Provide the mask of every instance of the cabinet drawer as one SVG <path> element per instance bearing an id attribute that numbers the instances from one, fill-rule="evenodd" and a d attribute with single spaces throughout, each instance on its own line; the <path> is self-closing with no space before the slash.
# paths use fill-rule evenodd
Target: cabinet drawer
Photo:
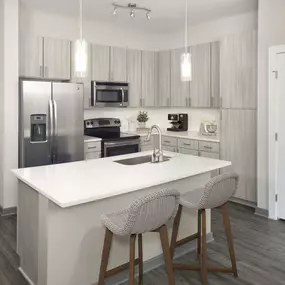
<path id="1" fill-rule="evenodd" d="M 172 146 L 177 147 L 177 138 L 165 136 L 162 136 L 162 145 L 167 146 Z"/>
<path id="2" fill-rule="evenodd" d="M 199 156 L 209 158 L 215 159 L 219 159 L 219 154 L 217 153 L 206 152 L 200 151 L 199 154 Z"/>
<path id="3" fill-rule="evenodd" d="M 203 151 L 210 152 L 219 153 L 219 143 L 209 142 L 200 141 L 199 144 L 199 151 Z"/>
<path id="4" fill-rule="evenodd" d="M 163 145 L 162 148 L 163 150 L 171 152 L 177 152 L 177 148 L 172 146 L 167 146 Z"/>
<path id="5" fill-rule="evenodd" d="M 93 159 L 97 159 L 101 158 L 101 152 L 87 152 L 89 153 L 85 153 L 85 160 Z"/>
<path id="6" fill-rule="evenodd" d="M 90 152 L 101 152 L 101 142 L 85 142 L 84 145 L 84 151 L 85 153 Z"/>
<path id="7" fill-rule="evenodd" d="M 179 138 L 178 141 L 178 146 L 182 148 L 186 148 L 196 150 L 198 150 L 198 141 L 194 140 L 185 139 Z"/>
<path id="8" fill-rule="evenodd" d="M 181 148 L 180 146 L 179 151 L 179 153 L 184 154 L 198 156 L 199 154 L 197 150 L 194 150 L 186 148 Z"/>

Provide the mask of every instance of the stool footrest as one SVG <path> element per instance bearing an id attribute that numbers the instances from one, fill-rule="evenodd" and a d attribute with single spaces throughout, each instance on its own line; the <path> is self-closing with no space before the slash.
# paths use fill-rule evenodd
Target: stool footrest
<path id="1" fill-rule="evenodd" d="M 129 269 L 129 262 L 126 263 L 119 266 L 109 270 L 105 273 L 105 277 L 108 277 L 113 276 L 125 270 Z M 135 258 L 135 265 L 138 265 L 140 260 L 139 259 L 138 257 L 136 260 Z"/>
<path id="2" fill-rule="evenodd" d="M 173 268 L 175 269 L 188 270 L 195 271 L 199 271 L 201 270 L 201 266 L 197 265 L 192 265 L 176 263 L 173 263 Z M 207 271 L 217 272 L 230 273 L 234 273 L 234 270 L 231 268 L 223 267 L 207 266 Z"/>
<path id="3" fill-rule="evenodd" d="M 198 238 L 199 237 L 199 233 L 196 233 L 192 235 L 184 238 L 178 241 L 176 241 L 175 246 L 176 247 L 182 246 L 183 245 Z"/>

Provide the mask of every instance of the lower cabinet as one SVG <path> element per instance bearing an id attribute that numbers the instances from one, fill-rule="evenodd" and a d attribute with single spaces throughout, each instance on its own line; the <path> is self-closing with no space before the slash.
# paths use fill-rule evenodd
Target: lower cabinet
<path id="1" fill-rule="evenodd" d="M 175 152 L 177 152 L 177 147 L 169 146 L 162 145 L 162 149 L 166 151 Z"/>
<path id="2" fill-rule="evenodd" d="M 179 147 L 178 152 L 182 154 L 186 154 L 190 155 L 199 156 L 199 154 L 198 150 L 189 149 L 185 148 Z"/>
<path id="3" fill-rule="evenodd" d="M 84 159 L 86 160 L 93 159 L 97 159 L 101 158 L 101 143 L 100 141 L 94 142 L 90 141 L 92 142 L 85 142 L 84 145 Z"/>

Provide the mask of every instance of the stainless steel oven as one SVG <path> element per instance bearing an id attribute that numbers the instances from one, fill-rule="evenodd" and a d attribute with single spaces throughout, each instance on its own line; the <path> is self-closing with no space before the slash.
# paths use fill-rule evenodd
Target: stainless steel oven
<path id="1" fill-rule="evenodd" d="M 95 107 L 128 107 L 129 103 L 129 84 L 127 83 L 113 82 L 104 82 L 92 81 L 91 84 L 91 105 Z"/>
<path id="2" fill-rule="evenodd" d="M 121 155 L 132 153 L 136 153 L 139 152 L 140 144 L 140 139 L 135 139 L 133 140 L 124 140 L 116 141 L 104 142 L 103 146 L 104 148 L 104 150 L 103 157 L 107 157 Z"/>

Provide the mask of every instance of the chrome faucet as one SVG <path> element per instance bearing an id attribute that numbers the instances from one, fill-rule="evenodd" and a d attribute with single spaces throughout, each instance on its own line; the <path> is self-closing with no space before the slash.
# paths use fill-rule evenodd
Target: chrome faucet
<path id="1" fill-rule="evenodd" d="M 157 130 L 159 139 L 158 144 L 159 144 L 158 149 L 155 147 L 155 143 L 153 146 L 154 147 L 152 157 L 152 163 L 163 162 L 163 158 L 162 143 L 162 135 L 160 127 L 156 125 L 153 125 L 150 129 L 147 136 L 146 141 L 150 141 L 151 135 L 154 129 L 156 129 Z"/>

